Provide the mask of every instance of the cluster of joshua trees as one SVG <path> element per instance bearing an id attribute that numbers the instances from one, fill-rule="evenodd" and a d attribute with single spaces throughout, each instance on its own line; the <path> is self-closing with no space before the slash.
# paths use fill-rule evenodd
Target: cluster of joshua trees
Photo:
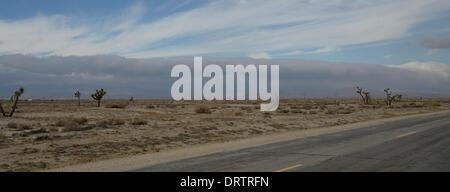
<path id="1" fill-rule="evenodd" d="M 393 102 L 400 102 L 402 98 L 402 96 L 403 95 L 399 94 L 392 95 L 392 90 L 391 92 L 390 88 L 385 88 L 384 91 L 386 95 L 385 102 L 387 106 L 392 106 Z M 370 92 L 364 90 L 358 86 L 355 88 L 357 89 L 356 93 L 358 93 L 362 98 L 364 104 L 370 104 L 371 99 Z"/>
<path id="2" fill-rule="evenodd" d="M 16 91 L 15 91 L 14 95 L 11 96 L 10 102 L 12 103 L 9 111 L 6 111 L 3 107 L 1 103 L 0 104 L 0 112 L 3 117 L 12 117 L 17 108 L 17 104 L 21 95 L 24 93 L 24 88 L 21 88 Z M 104 95 L 106 95 L 107 92 L 102 89 L 98 90 L 95 90 L 97 91 L 90 96 L 93 98 L 96 102 L 97 100 L 97 107 L 100 107 L 101 100 L 103 99 Z M 78 100 L 78 106 L 82 105 L 81 104 L 81 93 L 78 91 L 77 90 L 74 94 L 74 95 Z"/>

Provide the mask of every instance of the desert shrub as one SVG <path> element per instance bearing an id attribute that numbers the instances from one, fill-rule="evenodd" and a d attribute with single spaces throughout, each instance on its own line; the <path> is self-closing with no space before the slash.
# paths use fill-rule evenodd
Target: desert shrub
<path id="1" fill-rule="evenodd" d="M 338 113 L 341 114 L 350 114 L 354 111 L 350 110 L 346 109 L 347 110 L 339 110 Z"/>
<path id="2" fill-rule="evenodd" d="M 0 142 L 6 139 L 6 135 L 5 137 L 4 133 L 0 132 Z"/>
<path id="3" fill-rule="evenodd" d="M 38 136 L 33 139 L 36 141 L 52 140 L 50 139 L 52 138 L 48 135 L 40 135 L 42 136 Z"/>
<path id="4" fill-rule="evenodd" d="M 211 113 L 211 108 L 209 106 L 205 105 L 198 105 L 197 107 L 196 105 L 195 112 L 198 113 Z"/>
<path id="5" fill-rule="evenodd" d="M 150 109 L 154 109 L 156 107 L 153 105 L 147 105 L 147 108 Z"/>
<path id="6" fill-rule="evenodd" d="M 127 107 L 129 105 L 126 103 L 111 103 L 109 104 L 108 104 L 104 107 L 109 108 L 114 108 L 123 109 Z"/>
<path id="7" fill-rule="evenodd" d="M 291 109 L 302 109 L 302 107 L 300 106 L 291 106 Z"/>
<path id="8" fill-rule="evenodd" d="M 80 117 L 82 118 L 77 118 L 73 119 L 73 121 L 81 125 L 83 125 L 87 123 L 88 123 L 88 119 L 84 117 Z"/>
<path id="9" fill-rule="evenodd" d="M 312 106 L 310 105 L 306 105 L 302 107 L 304 108 L 302 109 L 308 110 L 312 109 Z"/>
<path id="10" fill-rule="evenodd" d="M 7 125 L 8 128 L 16 128 L 19 126 L 14 122 L 9 122 Z"/>
<path id="11" fill-rule="evenodd" d="M 19 129 L 23 130 L 27 130 L 31 129 L 31 126 L 26 124 L 21 124 L 19 127 Z"/>
<path id="12" fill-rule="evenodd" d="M 320 105 L 320 110 L 325 110 L 327 108 L 326 105 Z"/>
<path id="13" fill-rule="evenodd" d="M 236 116 L 242 116 L 244 113 L 242 111 L 238 111 L 233 114 Z"/>
<path id="14" fill-rule="evenodd" d="M 178 106 L 175 104 L 168 104 L 167 103 L 166 108 L 175 108 Z"/>
<path id="15" fill-rule="evenodd" d="M 87 118 L 85 121 L 83 118 L 79 118 L 77 119 L 73 119 L 65 121 L 57 122 L 57 124 L 61 125 L 62 123 L 63 127 L 62 131 L 64 132 L 75 131 L 82 131 L 89 130 L 94 128 L 94 126 L 90 125 L 85 125 L 87 122 Z"/>
<path id="16" fill-rule="evenodd" d="M 336 110 L 331 109 L 327 109 L 325 112 L 325 114 L 330 114 L 328 115 L 336 114 Z"/>
<path id="17" fill-rule="evenodd" d="M 432 103 L 431 101 L 431 106 L 441 106 L 440 102 L 438 101 L 433 101 Z"/>
<path id="18" fill-rule="evenodd" d="M 70 131 L 74 131 L 78 129 L 80 125 L 77 122 L 73 121 L 66 121 L 68 122 L 63 122 L 64 129 L 62 130 L 65 132 Z"/>
<path id="19" fill-rule="evenodd" d="M 286 127 L 286 125 L 284 124 L 273 123 L 273 124 L 268 125 L 276 129 L 285 129 Z"/>
<path id="20" fill-rule="evenodd" d="M 131 123 L 133 125 L 146 125 L 147 123 L 147 121 L 140 119 L 133 119 Z"/>
<path id="21" fill-rule="evenodd" d="M 317 114 L 317 111 L 309 111 L 309 114 Z"/>
<path id="22" fill-rule="evenodd" d="M 59 120 L 55 122 L 55 126 L 60 127 L 64 126 L 65 124 L 65 122 L 61 120 Z"/>
<path id="23" fill-rule="evenodd" d="M 111 119 L 107 120 L 103 120 L 96 122 L 96 124 L 98 127 L 107 128 L 109 126 L 113 125 L 113 120 Z"/>
<path id="24" fill-rule="evenodd" d="M 49 133 L 48 132 L 46 129 L 42 128 L 34 130 L 33 130 L 28 133 L 33 134 Z"/>
<path id="25" fill-rule="evenodd" d="M 126 122 L 122 119 L 114 119 L 112 124 L 115 125 L 124 125 L 125 123 Z"/>

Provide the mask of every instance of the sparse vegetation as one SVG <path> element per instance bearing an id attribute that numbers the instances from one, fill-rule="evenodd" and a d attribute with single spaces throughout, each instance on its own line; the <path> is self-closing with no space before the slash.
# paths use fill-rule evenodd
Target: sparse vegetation
<path id="1" fill-rule="evenodd" d="M 84 117 L 79 117 L 81 118 L 77 118 L 73 119 L 73 121 L 81 125 L 84 125 L 88 123 L 88 119 Z"/>
<path id="2" fill-rule="evenodd" d="M 233 114 L 236 116 L 242 116 L 244 113 L 241 111 L 237 111 Z"/>
<path id="3" fill-rule="evenodd" d="M 12 117 L 17 107 L 17 104 L 21 95 L 24 93 L 24 88 L 20 88 L 19 90 L 15 91 L 15 92 L 12 98 L 12 102 L 10 112 L 8 113 L 5 111 L 4 110 L 0 102 L 0 111 L 4 117 Z"/>
<path id="4" fill-rule="evenodd" d="M 384 88 L 385 95 L 386 93 L 386 97 L 385 102 L 388 107 L 391 107 L 393 102 L 400 102 L 402 98 L 402 95 L 401 94 L 397 94 L 392 96 L 392 91 L 390 91 L 390 88 L 386 88 L 385 90 Z"/>
<path id="5" fill-rule="evenodd" d="M 75 98 L 76 97 L 78 101 L 78 106 L 81 106 L 81 93 L 78 91 L 77 90 L 74 94 Z"/>
<path id="6" fill-rule="evenodd" d="M 131 121 L 131 125 L 146 125 L 147 123 L 147 121 L 140 119 L 134 119 Z"/>
<path id="7" fill-rule="evenodd" d="M 197 101 L 179 103 L 166 100 L 140 100 L 132 105 L 128 105 L 126 110 L 99 110 L 87 107 L 83 108 L 77 107 L 74 101 L 64 101 L 60 100 L 27 102 L 19 103 L 20 115 L 15 114 L 15 119 L 0 118 L 0 132 L 8 137 L 1 143 L 0 160 L 6 166 L 0 166 L 0 171 L 23 169 L 29 171 L 37 170 L 44 166 L 39 161 L 46 161 L 46 167 L 64 166 L 72 164 L 166 150 L 175 147 L 208 144 L 212 142 L 229 141 L 260 135 L 269 135 L 275 133 L 325 127 L 403 115 L 437 111 L 450 109 L 450 100 L 426 99 L 421 100 L 407 98 L 390 110 L 385 107 L 384 99 L 372 99 L 372 105 L 361 105 L 361 96 L 356 99 L 286 99 L 280 100 L 280 110 L 276 112 L 262 112 L 256 108 L 260 103 L 241 101 L 231 103 L 227 102 L 212 101 L 208 107 Z M 121 100 L 102 100 L 102 105 L 106 106 L 117 103 L 128 103 L 128 98 Z M 206 111 L 208 115 L 197 113 L 197 108 Z M 15 161 L 28 162 L 20 164 Z M 378 101 L 380 105 L 374 105 Z"/>
<path id="8" fill-rule="evenodd" d="M 125 124 L 125 120 L 121 119 L 114 119 L 112 124 L 115 125 L 124 125 Z"/>
<path id="9" fill-rule="evenodd" d="M 103 98 L 105 94 L 106 96 L 107 91 L 106 93 L 103 88 L 99 90 L 95 90 L 97 91 L 90 96 L 93 98 L 96 102 L 97 100 L 97 107 L 100 107 L 101 101 Z"/>
<path id="10" fill-rule="evenodd" d="M 431 101 L 431 106 L 437 107 L 441 106 L 440 102 L 438 101 L 433 101 L 432 103 Z"/>
<path id="11" fill-rule="evenodd" d="M 14 128 L 12 129 L 18 128 L 18 127 L 17 123 L 13 122 L 9 122 L 7 125 L 8 128 Z"/>
<path id="12" fill-rule="evenodd" d="M 113 104 L 108 104 L 104 107 L 109 108 L 114 108 L 123 109 L 127 107 L 129 105 L 126 103 L 111 103 Z"/>
<path id="13" fill-rule="evenodd" d="M 198 113 L 202 113 L 207 114 L 211 113 L 211 108 L 207 105 L 197 105 L 195 109 L 195 112 Z"/>
<path id="14" fill-rule="evenodd" d="M 6 138 L 6 137 L 4 133 L 0 132 L 0 142 L 3 142 Z"/>
<path id="15" fill-rule="evenodd" d="M 103 120 L 96 122 L 96 124 L 97 126 L 102 128 L 106 128 L 113 125 L 113 120 L 111 119 L 107 119 L 109 120 Z"/>
<path id="16" fill-rule="evenodd" d="M 30 125 L 25 124 L 21 124 L 19 127 L 20 130 L 28 130 L 32 129 Z"/>
<path id="17" fill-rule="evenodd" d="M 362 97 L 363 103 L 367 105 L 368 104 L 370 104 L 371 98 L 370 93 L 371 92 L 365 91 L 361 88 L 358 86 L 355 88 L 357 89 L 356 93 L 357 93 Z"/>

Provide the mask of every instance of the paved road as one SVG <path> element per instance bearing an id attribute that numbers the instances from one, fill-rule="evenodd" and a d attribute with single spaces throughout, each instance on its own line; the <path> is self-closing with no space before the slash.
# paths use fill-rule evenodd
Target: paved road
<path id="1" fill-rule="evenodd" d="M 276 171 L 280 172 L 295 171 L 450 171 L 450 113 L 446 113 L 390 122 L 351 130 L 270 144 L 228 152 L 224 152 L 155 165 L 133 171 L 256 171 Z"/>

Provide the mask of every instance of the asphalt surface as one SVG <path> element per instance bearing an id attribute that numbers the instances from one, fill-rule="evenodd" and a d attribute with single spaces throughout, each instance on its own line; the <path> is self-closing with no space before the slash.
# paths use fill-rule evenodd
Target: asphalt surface
<path id="1" fill-rule="evenodd" d="M 191 171 L 195 172 L 244 171 L 284 172 L 313 171 L 370 171 L 450 171 L 450 113 L 446 113 L 377 124 L 356 129 L 280 142 L 254 147 L 191 158 L 145 167 L 134 171 Z"/>

